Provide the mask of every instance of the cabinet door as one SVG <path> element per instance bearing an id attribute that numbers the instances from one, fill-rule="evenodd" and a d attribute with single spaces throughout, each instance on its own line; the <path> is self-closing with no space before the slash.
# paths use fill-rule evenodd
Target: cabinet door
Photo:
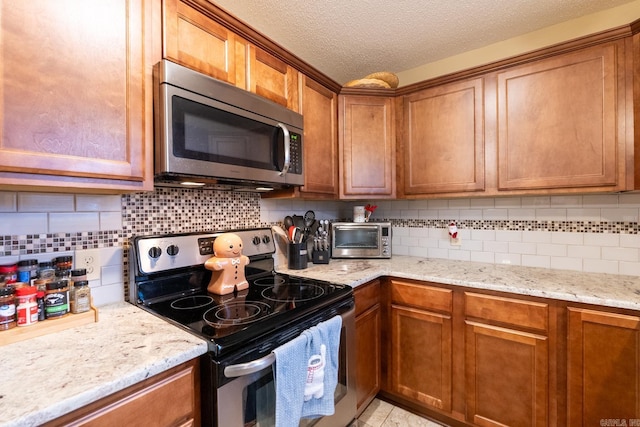
<path id="1" fill-rule="evenodd" d="M 395 126 L 392 99 L 387 97 L 364 96 L 354 95 L 340 95 L 339 100 L 339 149 L 341 181 L 340 190 L 340 198 L 360 198 L 364 196 L 374 196 L 378 198 L 395 198 Z"/>
<path id="2" fill-rule="evenodd" d="M 376 304 L 356 318 L 356 356 L 357 360 L 356 369 L 356 381 L 357 407 L 358 411 L 363 411 L 366 407 L 376 395 L 380 389 L 381 343 L 380 344 L 381 325 L 381 309 L 380 304 Z"/>
<path id="3" fill-rule="evenodd" d="M 152 190 L 152 92 L 151 65 L 160 55 L 153 50 L 153 38 L 160 36 L 159 20 L 155 23 L 153 13 L 159 13 L 159 6 L 152 1 L 68 0 L 63 5 L 46 0 L 36 0 L 27 2 L 0 2 L 0 112 L 0 184 L 46 187 L 68 187 L 113 190 Z"/>
<path id="4" fill-rule="evenodd" d="M 299 103 L 298 72 L 292 67 L 261 49 L 251 45 L 249 48 L 249 84 L 250 91 L 295 111 L 299 111 Z"/>
<path id="5" fill-rule="evenodd" d="M 483 79 L 482 78 L 448 84 L 424 90 L 404 97 L 404 137 L 402 141 L 404 178 L 404 194 L 411 195 L 441 193 L 481 191 L 485 185 L 484 152 L 484 112 Z"/>
<path id="6" fill-rule="evenodd" d="M 336 197 L 338 193 L 338 166 L 337 119 L 337 95 L 333 92 L 306 76 L 302 76 L 303 82 L 302 91 L 302 112 L 304 120 L 304 161 L 305 183 L 302 189 L 303 193 L 317 193 Z"/>
<path id="7" fill-rule="evenodd" d="M 390 373 L 392 390 L 396 393 L 431 407 L 447 412 L 451 411 L 452 381 L 452 321 L 451 316 L 392 304 L 391 309 L 391 337 L 392 357 Z"/>
<path id="8" fill-rule="evenodd" d="M 218 79 L 236 85 L 236 38 L 235 34 L 216 22 L 203 10 L 197 10 L 180 0 L 163 0 L 164 26 L 163 54 L 165 58 Z M 244 64 L 242 39 L 239 39 L 239 62 Z M 239 86 L 244 88 L 243 82 L 238 82 Z M 244 74 L 245 70 L 239 69 L 240 74 Z"/>
<path id="9" fill-rule="evenodd" d="M 548 342 L 547 337 L 504 328 L 466 321 L 465 365 L 467 413 L 467 421 L 484 426 L 531 426 L 546 427 L 548 423 Z"/>
<path id="10" fill-rule="evenodd" d="M 568 425 L 600 425 L 603 420 L 615 419 L 624 420 L 640 420 L 640 317 L 582 309 L 569 308 L 568 313 Z"/>
<path id="11" fill-rule="evenodd" d="M 498 190 L 583 188 L 596 187 L 612 190 L 624 189 L 624 150 L 618 150 L 618 138 L 624 138 L 624 114 L 616 113 L 624 99 L 624 87 L 623 66 L 618 67 L 619 56 L 625 55 L 623 44 L 610 43 L 508 69 L 497 74 L 498 96 Z"/>
<path id="12" fill-rule="evenodd" d="M 196 359 L 173 368 L 167 371 L 147 379 L 142 382 L 86 406 L 45 424 L 44 427 L 65 426 L 82 426 L 101 427 L 124 426 L 176 426 L 183 427 L 200 425 L 200 414 L 199 361 Z"/>

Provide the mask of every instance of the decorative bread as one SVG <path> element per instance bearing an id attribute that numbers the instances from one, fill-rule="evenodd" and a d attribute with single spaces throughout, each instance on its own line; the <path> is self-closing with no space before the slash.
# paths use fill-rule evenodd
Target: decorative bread
<path id="1" fill-rule="evenodd" d="M 366 78 L 362 79 L 354 80 L 350 81 L 345 84 L 344 87 L 363 88 L 386 88 L 388 89 L 392 87 L 385 81 L 377 79 Z"/>
<path id="2" fill-rule="evenodd" d="M 388 84 L 390 88 L 397 88 L 399 83 L 398 77 L 394 74 L 390 72 L 378 72 L 367 75 L 363 79 L 376 79 L 384 81 Z"/>

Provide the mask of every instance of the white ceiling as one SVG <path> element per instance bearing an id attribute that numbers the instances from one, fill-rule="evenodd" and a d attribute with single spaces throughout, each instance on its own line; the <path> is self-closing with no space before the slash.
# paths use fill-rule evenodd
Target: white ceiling
<path id="1" fill-rule="evenodd" d="M 562 22 L 631 2 L 630 0 L 371 0 L 209 0 L 257 30 L 340 84 L 379 71 L 401 72 L 445 58 L 521 35 Z M 640 17 L 640 12 L 637 17 L 630 17 L 630 22 Z"/>

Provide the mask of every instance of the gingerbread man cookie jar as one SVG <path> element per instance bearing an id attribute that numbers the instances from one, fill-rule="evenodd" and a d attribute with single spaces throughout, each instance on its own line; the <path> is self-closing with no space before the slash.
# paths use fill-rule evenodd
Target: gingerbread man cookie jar
<path id="1" fill-rule="evenodd" d="M 234 289 L 240 290 L 247 289 L 249 285 L 245 277 L 245 267 L 249 262 L 248 256 L 242 255 L 242 241 L 240 237 L 233 233 L 224 233 L 217 237 L 213 244 L 214 256 L 208 259 L 205 263 L 205 268 L 213 272 L 208 288 L 208 292 L 218 295 L 225 295 L 234 292 Z"/>

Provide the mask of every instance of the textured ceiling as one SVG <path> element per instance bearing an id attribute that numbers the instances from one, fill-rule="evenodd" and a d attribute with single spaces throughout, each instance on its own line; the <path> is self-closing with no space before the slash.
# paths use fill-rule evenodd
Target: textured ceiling
<path id="1" fill-rule="evenodd" d="M 341 84 L 377 71 L 401 72 L 451 56 L 534 31 L 558 23 L 631 2 L 629 0 L 374 0 L 209 0 L 257 30 L 331 78 Z M 630 21 L 639 18 L 630 16 Z"/>

